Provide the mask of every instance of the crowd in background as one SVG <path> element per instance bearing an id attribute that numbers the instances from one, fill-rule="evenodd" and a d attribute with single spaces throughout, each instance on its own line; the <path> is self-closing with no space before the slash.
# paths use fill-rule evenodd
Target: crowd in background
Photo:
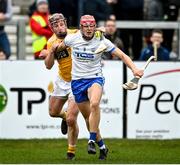
<path id="1" fill-rule="evenodd" d="M 97 22 L 101 20 L 106 21 L 104 27 L 105 25 L 106 31 L 105 36 L 109 39 L 114 43 L 127 54 L 131 56 L 134 60 L 143 60 L 142 54 L 148 52 L 148 51 L 144 51 L 144 47 L 147 50 L 152 46 L 152 29 L 145 30 L 139 29 L 116 29 L 116 20 L 123 20 L 140 21 L 144 20 L 155 21 L 177 21 L 179 15 L 180 1 L 178 0 L 35 0 L 34 3 L 29 6 L 28 14 L 30 19 L 29 25 L 30 25 L 32 31 L 33 45 L 33 51 L 35 59 L 38 59 L 38 55 L 40 51 L 39 46 L 41 44 L 41 49 L 45 49 L 46 45 L 45 43 L 52 34 L 51 30 L 48 26 L 47 20 L 49 15 L 55 13 L 63 13 L 67 19 L 68 26 L 71 28 L 78 28 L 79 15 L 89 14 L 94 16 Z M 173 29 L 171 30 L 166 30 L 158 31 L 161 36 L 160 42 L 159 46 L 158 51 L 163 50 L 163 52 L 168 52 L 169 58 L 162 58 L 159 60 L 167 60 L 171 59 L 171 55 L 173 51 L 172 45 L 173 41 L 174 31 Z M 8 39 L 3 26 L 0 26 L 0 59 L 8 59 L 10 55 L 10 47 Z M 12 4 L 11 0 L 0 0 L 0 21 L 11 18 L 12 13 Z M 116 58 L 112 57 L 107 53 L 103 58 L 117 60 Z M 39 6 L 45 4 L 43 7 Z"/>

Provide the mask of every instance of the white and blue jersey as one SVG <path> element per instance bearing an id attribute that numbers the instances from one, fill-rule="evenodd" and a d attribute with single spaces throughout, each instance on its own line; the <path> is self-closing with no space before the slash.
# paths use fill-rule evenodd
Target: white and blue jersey
<path id="1" fill-rule="evenodd" d="M 110 41 L 105 38 L 101 38 L 95 35 L 92 39 L 88 41 L 84 40 L 82 36 L 80 31 L 76 33 L 68 35 L 66 37 L 64 40 L 65 45 L 70 47 L 73 49 L 72 52 L 72 90 L 75 97 L 76 102 L 80 102 L 88 100 L 87 95 L 86 98 L 84 94 L 87 94 L 87 89 L 92 86 L 93 83 L 99 83 L 102 87 L 104 84 L 104 80 L 102 72 L 101 59 L 102 53 L 95 54 L 95 52 L 100 45 L 103 44 L 106 46 L 105 52 L 111 52 L 115 50 L 115 45 Z"/>
<path id="2" fill-rule="evenodd" d="M 89 78 L 102 77 L 101 60 L 102 53 L 96 54 L 94 53 L 97 48 L 98 48 L 100 44 L 104 43 L 105 44 L 107 48 L 106 48 L 105 52 L 110 52 L 114 50 L 115 48 L 114 44 L 110 41 L 103 37 L 101 40 L 100 37 L 93 36 L 95 37 L 89 41 L 84 40 L 82 36 L 80 31 L 76 33 L 68 35 L 64 40 L 65 45 L 70 47 L 73 48 L 72 53 L 72 80 L 74 80 L 84 78 Z"/>

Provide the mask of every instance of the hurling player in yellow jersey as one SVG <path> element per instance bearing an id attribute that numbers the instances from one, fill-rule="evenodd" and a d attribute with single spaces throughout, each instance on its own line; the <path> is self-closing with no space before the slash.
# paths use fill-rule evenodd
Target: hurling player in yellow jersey
<path id="1" fill-rule="evenodd" d="M 59 69 L 59 73 L 54 84 L 54 88 L 49 101 L 49 113 L 51 117 L 59 117 L 63 119 L 63 121 L 61 125 L 61 130 L 63 134 L 66 134 L 68 130 L 68 141 L 67 159 L 74 159 L 75 155 L 75 149 L 79 130 L 78 128 L 77 121 L 78 109 L 73 97 L 73 95 L 71 89 L 71 69 L 72 65 L 71 54 L 71 48 L 68 48 L 62 51 L 58 52 L 56 52 L 54 45 L 61 43 L 67 34 L 74 33 L 77 31 L 67 29 L 66 19 L 64 18 L 63 14 L 56 13 L 49 17 L 49 25 L 51 29 L 54 33 L 50 39 L 48 41 L 47 46 L 47 50 L 43 50 L 41 53 L 42 57 L 46 56 L 45 60 L 45 64 L 47 69 L 51 69 L 53 67 L 55 60 L 57 60 Z M 64 105 L 64 104 L 68 101 L 67 113 L 66 113 L 62 110 Z M 68 129 L 67 129 L 66 125 L 67 126 L 68 125 Z"/>

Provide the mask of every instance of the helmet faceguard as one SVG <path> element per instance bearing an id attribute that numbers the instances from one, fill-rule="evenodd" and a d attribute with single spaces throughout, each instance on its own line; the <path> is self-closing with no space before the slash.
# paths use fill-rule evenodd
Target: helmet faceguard
<path id="1" fill-rule="evenodd" d="M 85 15 L 81 17 L 80 21 L 80 25 L 85 26 L 89 25 L 93 25 L 96 26 L 96 22 L 94 17 L 90 15 Z"/>
<path id="2" fill-rule="evenodd" d="M 63 14 L 59 13 L 57 13 L 53 14 L 52 16 L 50 16 L 48 20 L 50 25 L 53 25 L 53 23 L 56 23 L 60 21 L 64 21 L 66 24 L 66 20 Z"/>
<path id="3" fill-rule="evenodd" d="M 93 38 L 95 31 L 96 26 L 96 22 L 94 17 L 90 15 L 83 15 L 80 20 L 80 26 L 82 35 L 85 40 L 91 40 Z"/>
<path id="4" fill-rule="evenodd" d="M 53 14 L 52 16 L 50 16 L 48 20 L 49 24 L 49 25 L 51 29 L 56 35 L 56 36 L 60 38 L 64 38 L 67 34 L 67 33 L 66 29 L 65 32 L 57 31 L 53 30 L 56 29 L 54 27 L 58 24 L 62 22 L 65 24 L 65 25 L 67 29 L 67 25 L 66 20 L 63 14 L 59 13 L 57 13 Z"/>

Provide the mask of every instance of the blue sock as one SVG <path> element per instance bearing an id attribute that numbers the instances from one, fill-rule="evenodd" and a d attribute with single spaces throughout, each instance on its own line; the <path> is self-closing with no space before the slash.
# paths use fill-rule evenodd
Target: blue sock
<path id="1" fill-rule="evenodd" d="M 105 144 L 104 143 L 102 139 L 96 143 L 99 145 L 97 146 L 101 147 Z"/>
<path id="2" fill-rule="evenodd" d="M 90 132 L 90 136 L 89 141 L 91 141 L 95 142 L 96 141 L 96 137 L 97 133 L 93 132 Z"/>
<path id="3" fill-rule="evenodd" d="M 100 149 L 104 149 L 105 147 L 105 145 L 102 139 L 100 141 L 96 142 L 98 145 Z"/>

